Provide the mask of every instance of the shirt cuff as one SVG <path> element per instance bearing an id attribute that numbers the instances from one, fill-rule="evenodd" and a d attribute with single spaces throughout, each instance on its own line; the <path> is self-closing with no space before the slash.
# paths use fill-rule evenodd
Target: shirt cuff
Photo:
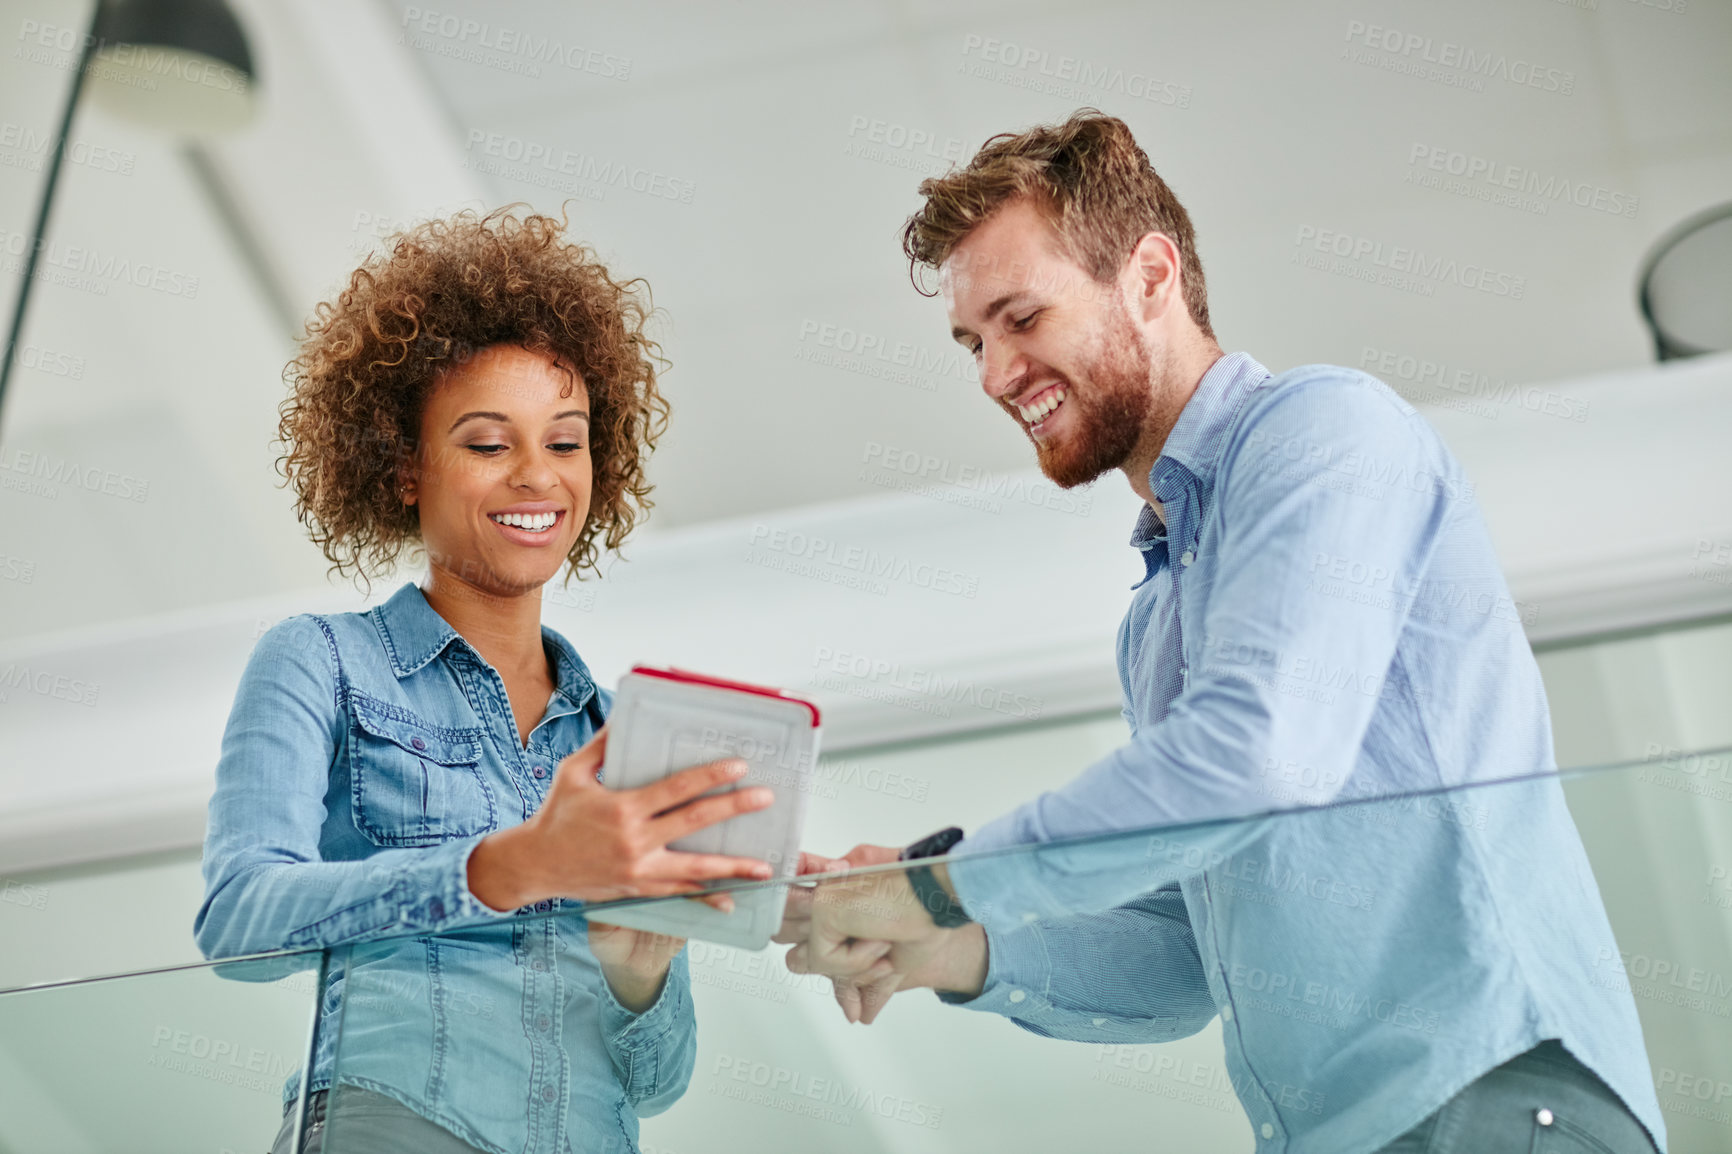
<path id="1" fill-rule="evenodd" d="M 989 1009 L 1001 1003 L 1019 1007 L 1031 991 L 1044 998 L 1048 989 L 1051 966 L 1043 936 L 1037 926 L 1023 926 L 1003 934 L 987 931 L 987 969 L 981 992 L 972 996 L 953 991 L 935 991 L 942 1002 L 972 1009 Z M 1021 990 L 1024 997 L 1011 1000 L 1010 993 Z"/>
<path id="2" fill-rule="evenodd" d="M 288 948 L 321 947 L 334 943 L 421 935 L 494 923 L 511 916 L 483 905 L 467 888 L 467 859 L 485 834 L 431 846 L 393 849 L 350 864 L 364 871 L 364 880 L 379 887 L 373 897 L 335 911 L 290 933 L 284 943 Z"/>
<path id="3" fill-rule="evenodd" d="M 403 908 L 400 918 L 405 921 L 413 920 L 436 932 L 459 926 L 509 917 L 512 911 L 496 911 L 474 896 L 468 886 L 468 859 L 487 834 L 482 834 L 441 844 L 430 849 L 421 863 L 429 875 L 419 897 L 420 903 Z"/>
<path id="4" fill-rule="evenodd" d="M 964 1009 L 993 1013 L 1031 1025 L 1056 1024 L 1066 1016 L 1047 996 L 1049 965 L 1043 940 L 1035 927 L 1028 926 L 1000 936 L 988 933 L 989 951 L 987 979 L 980 994 L 972 998 L 957 994 L 938 993 L 941 1000 Z"/>

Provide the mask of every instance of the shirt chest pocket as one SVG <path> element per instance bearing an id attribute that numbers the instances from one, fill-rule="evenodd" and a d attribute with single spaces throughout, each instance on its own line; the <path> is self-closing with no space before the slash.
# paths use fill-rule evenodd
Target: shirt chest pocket
<path id="1" fill-rule="evenodd" d="M 383 846 L 425 846 L 486 832 L 495 826 L 495 801 L 480 771 L 483 730 L 432 726 L 404 709 L 357 694 L 351 694 L 350 771 L 355 825 L 370 841 Z"/>

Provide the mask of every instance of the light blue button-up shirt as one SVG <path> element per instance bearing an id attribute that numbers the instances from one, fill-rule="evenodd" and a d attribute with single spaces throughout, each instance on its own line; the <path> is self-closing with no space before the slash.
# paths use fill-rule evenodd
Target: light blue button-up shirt
<path id="1" fill-rule="evenodd" d="M 695 1024 L 685 951 L 676 956 L 657 1002 L 638 1014 L 615 999 L 590 948 L 582 916 L 509 919 L 480 903 L 467 888 L 467 857 L 489 832 L 522 822 L 542 805 L 560 760 L 590 739 L 611 704 L 568 641 L 550 628 L 541 633 L 555 672 L 555 689 L 525 746 L 500 675 L 409 584 L 369 613 L 290 617 L 261 637 L 243 674 L 223 738 L 204 851 L 206 894 L 194 926 L 198 944 L 209 958 L 305 946 L 333 948 L 334 974 L 323 1008 L 310 1088 L 348 1082 L 394 1097 L 479 1148 L 510 1154 L 637 1151 L 638 1117 L 664 1111 L 685 1091 L 695 1060 Z M 562 900 L 538 903 L 541 912 L 582 907 Z"/>
<path id="2" fill-rule="evenodd" d="M 1611 929 L 1557 778 L 1542 684 L 1465 473 L 1426 421 L 1387 386 L 1356 370 L 1312 364 L 1273 377 L 1245 353 L 1221 357 L 1200 380 L 1149 475 L 1166 523 L 1145 506 L 1131 542 L 1147 562 L 1118 635 L 1117 661 L 1132 740 L 1071 780 L 974 832 L 957 847 L 950 872 L 964 908 L 989 930 L 988 984 L 966 1007 L 1001 1013 L 1042 1034 L 1099 1042 L 1160 1041 L 1192 1033 L 1220 1014 L 1229 1073 L 1262 1152 L 1361 1154 L 1391 1142 L 1489 1069 L 1553 1037 L 1612 1086 L 1664 1149 L 1664 1132 L 1631 993 L 1606 967 L 1618 956 Z M 967 860 L 963 855 L 1118 831 L 1150 830 L 1133 839 Z M 1529 781 L 1422 796 L 1423 792 L 1524 775 Z M 1193 824 L 1321 805 L 1265 820 Z"/>

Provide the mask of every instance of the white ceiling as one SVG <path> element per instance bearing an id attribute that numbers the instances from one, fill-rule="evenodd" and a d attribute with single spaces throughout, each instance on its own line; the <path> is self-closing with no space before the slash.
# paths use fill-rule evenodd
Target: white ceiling
<path id="1" fill-rule="evenodd" d="M 1059 118 L 1086 101 L 1127 119 L 1196 219 L 1218 333 L 1228 348 L 1247 348 L 1273 369 L 1317 360 L 1361 364 L 1370 348 L 1508 382 L 1554 381 L 1639 364 L 1652 356 L 1633 303 L 1635 271 L 1648 245 L 1677 219 L 1732 197 L 1732 3 L 1692 2 L 1682 13 L 1616 0 L 1473 0 L 1444 7 L 1397 0 L 1295 4 L 928 3 L 568 5 L 441 0 L 437 12 L 600 53 L 597 71 L 629 59 L 627 79 L 543 63 L 539 77 L 450 56 L 462 38 L 404 28 L 405 5 L 244 0 L 241 10 L 260 63 L 262 116 L 246 135 L 210 145 L 212 167 L 235 206 L 241 245 L 174 144 L 82 110 L 74 136 L 133 157 L 130 175 L 71 164 L 57 200 L 53 238 L 200 279 L 195 299 L 111 283 L 106 295 L 43 283 L 34 296 L 27 342 L 82 361 L 77 379 L 21 367 L 6 406 L 0 481 L 27 480 L 27 452 L 149 484 L 143 501 L 58 486 L 53 496 L 0 486 L 0 637 L 304 588 L 322 579 L 323 562 L 303 538 L 270 469 L 289 314 L 303 315 L 377 238 L 376 221 L 520 199 L 554 211 L 566 194 L 507 174 L 479 170 L 471 133 L 500 134 L 691 183 L 689 205 L 616 188 L 572 201 L 574 229 L 623 273 L 647 278 L 662 309 L 675 422 L 655 464 L 658 508 L 649 530 L 882 492 L 861 470 L 869 445 L 890 445 L 991 471 L 1031 462 L 1020 433 L 979 398 L 965 370 L 917 374 L 919 387 L 813 362 L 828 324 L 943 360 L 950 353 L 938 304 L 910 289 L 896 231 L 917 202 L 913 162 L 939 163 L 996 132 Z M 1490 267 L 1525 282 L 1522 300 L 1442 284 L 1428 297 L 1292 264 L 1303 229 L 1335 231 Z M 1484 157 L 1640 200 L 1632 218 L 1553 202 L 1543 215 L 1419 186 L 1407 181 L 1416 145 Z M 1572 74 L 1569 95 L 1488 79 L 1480 92 L 1387 70 L 1343 56 L 1360 24 L 1431 38 Z M 969 74 L 989 39 L 1187 91 L 1187 108 L 1087 88 L 1053 95 L 1016 85 L 1038 70 L 990 65 L 987 78 Z M 52 131 L 67 73 L 48 59 L 13 56 L 0 71 L 1 127 L 40 138 Z M 71 0 L 0 1 L 0 31 L 15 48 L 29 26 L 82 27 L 86 5 Z M 0 229 L 27 231 L 40 181 L 0 139 Z M 861 122 L 884 121 L 939 141 L 937 162 L 889 148 L 893 163 L 851 155 Z M 1356 46 L 1387 65 L 1416 60 Z"/>

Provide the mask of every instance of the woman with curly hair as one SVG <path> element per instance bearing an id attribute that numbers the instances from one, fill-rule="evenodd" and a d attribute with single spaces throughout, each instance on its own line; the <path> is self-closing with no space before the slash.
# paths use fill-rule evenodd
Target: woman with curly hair
<path id="1" fill-rule="evenodd" d="M 296 496 L 298 515 L 337 571 L 366 579 L 389 570 L 406 549 L 425 551 L 427 574 L 366 613 L 291 616 L 262 636 L 245 670 L 225 732 L 204 852 L 205 897 L 194 930 L 206 957 L 337 945 L 311 1073 L 306 1150 L 318 1150 L 327 1126 L 344 1149 L 383 1151 L 636 1151 L 637 1118 L 664 1110 L 684 1092 L 695 1056 L 694 1021 L 682 941 L 550 914 L 611 897 L 695 892 L 706 879 L 769 877 L 765 862 L 668 851 L 668 841 L 771 802 L 764 788 L 699 796 L 737 779 L 745 765 L 732 759 L 688 770 L 641 790 L 609 791 L 598 782 L 611 694 L 597 685 L 569 640 L 540 624 L 541 588 L 565 566 L 575 576 L 621 544 L 649 505 L 644 463 L 667 419 L 637 282 L 617 283 L 590 251 L 562 239 L 563 221 L 505 210 L 423 223 L 358 268 L 334 303 L 322 302 L 286 375 L 293 390 L 281 408 L 282 468 Z M 276 1152 L 294 1148 L 291 1077 Z"/>

